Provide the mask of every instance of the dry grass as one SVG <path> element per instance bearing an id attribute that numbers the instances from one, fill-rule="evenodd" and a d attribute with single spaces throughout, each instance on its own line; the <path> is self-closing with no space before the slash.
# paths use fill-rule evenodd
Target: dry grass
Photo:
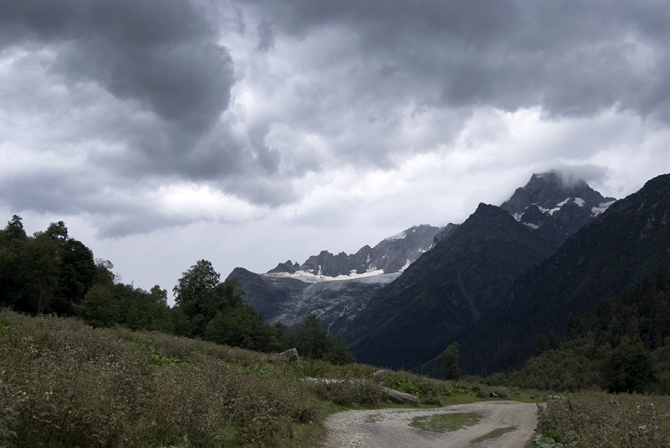
<path id="1" fill-rule="evenodd" d="M 3 310 L 0 318 L 0 446 L 32 447 L 37 446 L 184 446 L 275 445 L 291 438 L 294 424 L 309 423 L 318 413 L 319 403 L 298 381 L 248 368 L 263 363 L 263 355 L 202 342 L 160 335 L 135 333 L 122 329 L 111 330 L 93 329 L 74 320 L 51 317 L 30 318 Z"/>
<path id="2" fill-rule="evenodd" d="M 624 447 L 629 448 L 666 447 L 670 446 L 670 396 L 646 396 L 631 394 L 612 395 L 601 392 L 584 391 L 580 393 L 549 397 L 545 408 L 539 407 L 538 431 L 556 441 L 568 446 L 603 448 Z"/>
<path id="3" fill-rule="evenodd" d="M 125 328 L 94 329 L 77 320 L 49 316 L 31 317 L 0 309 L 0 447 L 121 447 L 314 446 L 325 433 L 322 422 L 328 414 L 345 408 L 390 406 L 378 385 L 369 379 L 375 367 L 356 364 L 336 366 L 320 361 L 302 361 L 296 364 L 268 364 L 267 355 L 207 342 L 155 333 L 133 332 Z M 475 393 L 469 386 L 434 380 L 402 372 L 389 372 L 386 385 L 418 395 L 424 406 L 477 400 Z M 342 379 L 337 383 L 305 381 L 306 377 Z"/>

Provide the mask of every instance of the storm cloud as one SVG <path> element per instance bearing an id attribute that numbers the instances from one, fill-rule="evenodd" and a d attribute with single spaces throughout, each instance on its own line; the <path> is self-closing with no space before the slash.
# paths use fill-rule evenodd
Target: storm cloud
<path id="1" fill-rule="evenodd" d="M 99 239 L 148 235 L 207 223 L 229 230 L 242 226 L 327 229 L 333 231 L 367 226 L 382 237 L 418 223 L 443 224 L 464 219 L 479 201 L 501 203 L 534 172 L 559 168 L 571 181 L 583 177 L 606 195 L 619 197 L 638 189 L 649 177 L 670 170 L 665 143 L 670 133 L 670 5 L 659 1 L 570 1 L 480 0 L 470 1 L 348 0 L 330 1 L 294 0 L 0 0 L 0 210 L 80 220 Z"/>

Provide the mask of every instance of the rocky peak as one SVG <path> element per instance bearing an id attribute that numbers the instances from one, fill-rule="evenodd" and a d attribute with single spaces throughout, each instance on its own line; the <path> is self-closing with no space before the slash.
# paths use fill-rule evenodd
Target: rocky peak
<path id="1" fill-rule="evenodd" d="M 535 230 L 544 226 L 549 228 L 544 229 L 545 236 L 559 245 L 566 238 L 591 221 L 615 202 L 615 198 L 605 198 L 598 192 L 594 190 L 583 180 L 573 181 L 565 181 L 557 171 L 552 171 L 545 173 L 533 174 L 529 182 L 523 188 L 518 188 L 510 199 L 500 206 L 507 211 L 518 221 Z"/>
<path id="2" fill-rule="evenodd" d="M 294 263 L 290 260 L 283 263 L 280 263 L 273 269 L 267 272 L 270 273 L 285 273 L 292 274 L 296 272 L 299 267 L 299 263 Z"/>
<path id="3" fill-rule="evenodd" d="M 594 190 L 583 180 L 565 182 L 557 171 L 551 171 L 546 173 L 534 174 L 525 186 L 517 189 L 511 198 L 500 206 L 505 209 L 518 220 L 530 205 L 536 205 L 543 212 L 552 215 L 559 211 L 565 205 L 576 206 L 587 211 L 589 215 L 597 216 L 616 200 L 612 198 L 605 198 L 598 192 Z"/>
<path id="4" fill-rule="evenodd" d="M 439 233 L 435 234 L 434 241 L 434 245 L 451 237 L 455 231 L 459 226 L 459 224 L 448 223 Z"/>
<path id="5" fill-rule="evenodd" d="M 317 281 L 339 277 L 352 277 L 364 275 L 386 274 L 402 272 L 422 254 L 431 248 L 435 235 L 443 229 L 427 225 L 420 225 L 412 227 L 385 239 L 372 248 L 367 245 L 363 247 L 356 253 L 349 255 L 343 252 L 336 255 L 324 250 L 317 255 L 310 256 L 301 266 L 290 261 L 282 263 L 266 274 L 271 275 L 290 275 L 308 278 L 312 281 Z"/>

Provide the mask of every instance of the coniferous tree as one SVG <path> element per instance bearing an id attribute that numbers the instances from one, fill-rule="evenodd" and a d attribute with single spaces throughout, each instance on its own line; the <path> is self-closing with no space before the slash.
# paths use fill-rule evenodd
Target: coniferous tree
<path id="1" fill-rule="evenodd" d="M 445 363 L 445 380 L 456 380 L 460 379 L 461 375 L 461 370 L 459 366 L 459 348 L 458 343 L 454 342 L 447 347 L 443 354 Z"/>

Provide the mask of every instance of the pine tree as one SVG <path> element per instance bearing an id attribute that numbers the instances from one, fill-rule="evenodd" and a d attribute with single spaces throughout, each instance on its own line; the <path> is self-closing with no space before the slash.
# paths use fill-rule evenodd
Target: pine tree
<path id="1" fill-rule="evenodd" d="M 443 354 L 445 362 L 445 380 L 456 380 L 460 379 L 461 375 L 461 370 L 459 366 L 459 348 L 458 343 L 454 342 L 447 347 Z"/>

